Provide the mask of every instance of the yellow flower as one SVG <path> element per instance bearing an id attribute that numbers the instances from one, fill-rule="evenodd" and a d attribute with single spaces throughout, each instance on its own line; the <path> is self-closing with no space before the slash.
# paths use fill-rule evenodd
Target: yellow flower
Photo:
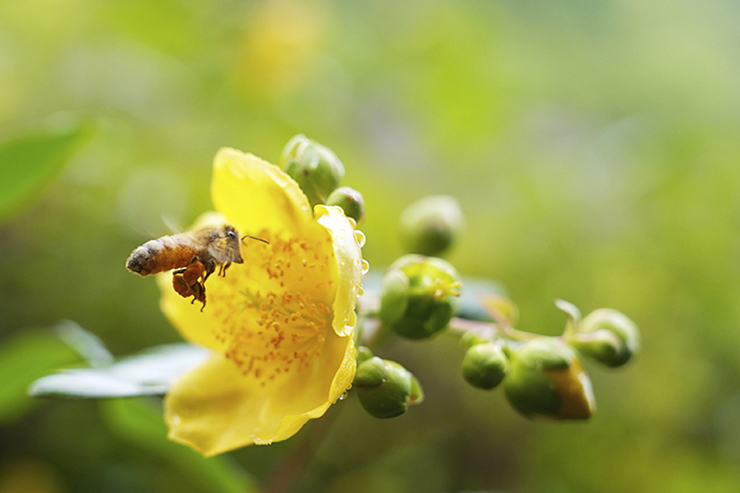
<path id="1" fill-rule="evenodd" d="M 266 239 L 269 244 L 247 239 L 241 248 L 244 264 L 231 264 L 224 278 L 214 274 L 206 281 L 207 303 L 204 310 L 173 292 L 170 276 L 160 276 L 163 311 L 186 339 L 214 350 L 209 360 L 177 380 L 165 398 L 165 413 L 171 439 L 189 445 L 207 457 L 251 444 L 267 444 L 292 437 L 308 420 L 320 417 L 351 385 L 356 368 L 354 343 L 355 305 L 360 292 L 363 262 L 353 222 L 345 217 L 340 208 L 317 205 L 313 214 L 308 201 L 295 182 L 277 167 L 254 156 L 231 149 L 221 149 L 215 158 L 212 191 L 213 204 L 220 216 L 206 215 L 200 222 L 229 221 L 241 235 L 247 234 Z"/>

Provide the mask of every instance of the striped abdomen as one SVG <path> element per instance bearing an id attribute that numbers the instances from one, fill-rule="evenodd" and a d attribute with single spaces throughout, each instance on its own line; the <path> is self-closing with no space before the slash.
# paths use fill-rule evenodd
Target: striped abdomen
<path id="1" fill-rule="evenodd" d="M 126 265 L 127 269 L 142 276 L 146 276 L 179 268 L 186 267 L 197 253 L 197 247 L 188 234 L 178 234 L 149 241 L 134 250 L 128 259 Z"/>

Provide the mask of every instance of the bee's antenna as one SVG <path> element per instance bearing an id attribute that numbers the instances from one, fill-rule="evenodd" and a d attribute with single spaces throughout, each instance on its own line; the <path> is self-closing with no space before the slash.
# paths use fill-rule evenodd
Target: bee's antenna
<path id="1" fill-rule="evenodd" d="M 242 243 L 246 238 L 248 238 L 256 240 L 269 244 L 269 241 L 265 240 L 265 239 L 249 235 L 244 235 L 241 239 Z"/>

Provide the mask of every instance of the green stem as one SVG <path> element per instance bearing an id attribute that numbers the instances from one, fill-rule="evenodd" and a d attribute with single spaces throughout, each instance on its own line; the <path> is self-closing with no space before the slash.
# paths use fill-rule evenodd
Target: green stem
<path id="1" fill-rule="evenodd" d="M 522 341 L 534 339 L 541 336 L 535 334 L 518 330 L 513 327 L 496 323 L 477 321 L 454 317 L 450 322 L 449 327 L 452 331 L 462 333 L 471 331 L 483 338 L 493 340 L 503 337 L 513 340 Z"/>
<path id="2" fill-rule="evenodd" d="M 266 480 L 261 491 L 265 493 L 285 493 L 292 490 L 292 486 L 306 468 L 307 464 L 315 454 L 316 450 L 326 436 L 338 413 L 336 409 L 330 409 L 322 418 L 315 421 L 303 440 L 276 465 Z"/>

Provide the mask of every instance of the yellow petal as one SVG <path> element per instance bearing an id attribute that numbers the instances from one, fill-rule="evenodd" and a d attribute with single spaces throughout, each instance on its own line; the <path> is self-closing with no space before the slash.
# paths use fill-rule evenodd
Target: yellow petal
<path id="1" fill-rule="evenodd" d="M 204 364 L 188 373 L 175 383 L 165 399 L 165 416 L 169 426 L 171 439 L 189 445 L 207 457 L 251 444 L 266 444 L 288 438 L 297 432 L 307 420 L 321 417 L 328 407 L 337 400 L 350 385 L 354 374 L 354 349 L 352 337 L 328 336 L 321 358 L 316 358 L 310 368 L 284 376 L 278 381 L 263 385 L 257 380 L 244 375 L 232 361 L 217 352 Z"/>
<path id="2" fill-rule="evenodd" d="M 215 157 L 212 187 L 212 199 L 215 209 L 227 217 L 241 234 L 255 234 L 261 230 L 266 229 L 278 235 L 290 234 L 291 238 L 301 234 L 305 226 L 313 224 L 311 209 L 308 200 L 295 181 L 277 167 L 251 154 L 246 154 L 230 148 L 222 148 Z"/>
<path id="3" fill-rule="evenodd" d="M 345 217 L 341 208 L 317 205 L 315 211 L 318 222 L 328 230 L 332 236 L 339 282 L 333 304 L 334 318 L 332 326 L 338 335 L 345 335 L 351 333 L 356 323 L 356 318 L 354 309 L 361 290 L 362 273 L 362 256 L 359 244 L 356 238 L 353 223 Z"/>

